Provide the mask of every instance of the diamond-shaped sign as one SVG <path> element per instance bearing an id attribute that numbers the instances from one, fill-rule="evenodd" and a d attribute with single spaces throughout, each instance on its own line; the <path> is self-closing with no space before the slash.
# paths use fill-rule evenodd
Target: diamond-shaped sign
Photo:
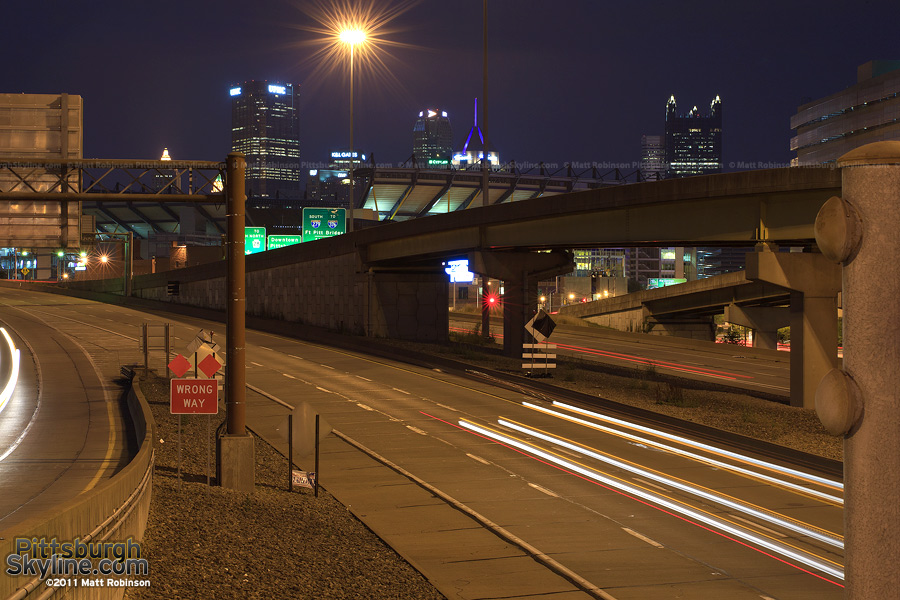
<path id="1" fill-rule="evenodd" d="M 178 354 L 175 358 L 171 360 L 167 366 L 179 378 L 183 376 L 191 367 L 191 363 L 182 355 Z"/>
<path id="2" fill-rule="evenodd" d="M 212 377 L 222 366 L 220 362 L 216 359 L 214 353 L 206 356 L 198 365 L 198 368 L 208 377 Z"/>
<path id="3" fill-rule="evenodd" d="M 549 338 L 556 325 L 550 316 L 541 308 L 537 313 L 525 326 L 526 331 L 535 338 L 535 341 L 542 342 Z"/>

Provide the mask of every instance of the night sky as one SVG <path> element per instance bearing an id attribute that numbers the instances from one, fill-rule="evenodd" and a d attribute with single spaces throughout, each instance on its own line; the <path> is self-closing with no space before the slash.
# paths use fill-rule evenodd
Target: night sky
<path id="1" fill-rule="evenodd" d="M 822 97 L 856 83 L 856 66 L 873 59 L 900 59 L 896 1 L 853 2 L 607 2 L 600 0 L 489 0 L 489 134 L 503 161 L 561 163 L 631 163 L 639 159 L 641 134 L 663 134 L 666 99 L 674 92 L 681 112 L 696 104 L 704 111 L 717 93 L 723 98 L 725 163 L 754 162 L 780 167 L 791 159 L 789 120 L 802 100 Z M 330 68 L 310 58 L 317 35 L 305 29 L 315 24 L 307 4 L 298 0 L 215 1 L 159 0 L 154 2 L 29 0 L 3 3 L 0 46 L 3 58 L 1 93 L 73 93 L 83 96 L 85 158 L 158 158 L 164 146 L 175 159 L 222 160 L 230 149 L 230 86 L 252 78 L 298 83 L 302 97 L 300 118 L 302 159 L 313 164 L 326 160 L 329 151 L 349 146 L 349 96 L 345 62 Z M 430 106 L 448 110 L 453 124 L 455 149 L 460 149 L 472 122 L 474 98 L 482 93 L 482 1 L 443 2 L 424 0 L 389 22 L 382 37 L 405 45 L 390 47 L 384 61 L 392 75 L 358 70 L 355 147 L 373 153 L 377 162 L 398 164 L 412 154 L 412 127 L 419 111 Z"/>

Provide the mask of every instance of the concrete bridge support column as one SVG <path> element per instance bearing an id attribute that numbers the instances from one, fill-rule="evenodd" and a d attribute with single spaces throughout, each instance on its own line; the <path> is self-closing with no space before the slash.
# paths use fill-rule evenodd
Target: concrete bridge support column
<path id="1" fill-rule="evenodd" d="M 792 325 L 790 309 L 782 307 L 742 307 L 733 304 L 725 307 L 724 320 L 729 323 L 751 328 L 754 332 L 753 341 L 753 347 L 767 349 L 777 349 L 777 329 Z M 792 297 L 792 307 L 794 302 Z"/>
<path id="2" fill-rule="evenodd" d="M 790 311 L 791 337 L 791 405 L 811 409 L 815 408 L 815 391 L 818 384 L 828 371 L 837 366 L 837 294 L 840 289 L 840 267 L 821 254 L 805 253 L 787 253 L 764 251 L 747 254 L 746 273 L 747 278 L 768 282 L 792 290 Z"/>
<path id="3" fill-rule="evenodd" d="M 844 437 L 844 464 L 845 598 L 856 600 L 896 597 L 900 586 L 900 477 L 900 345 L 900 275 L 895 265 L 900 249 L 900 141 L 869 143 L 837 159 L 842 171 L 842 199 L 832 198 L 821 209 L 816 221 L 816 239 L 824 254 L 843 264 L 844 351 L 843 370 L 834 370 L 822 381 L 816 396 L 817 413 L 828 431 Z"/>
<path id="4" fill-rule="evenodd" d="M 527 341 L 524 326 L 537 311 L 537 285 L 539 281 L 570 272 L 575 268 L 572 253 L 563 251 L 554 251 L 549 253 L 502 251 L 494 252 L 480 251 L 469 254 L 470 271 L 493 278 L 502 279 L 504 286 L 503 306 L 504 322 L 504 355 L 514 357 L 521 356 L 523 343 L 531 342 L 530 337 Z"/>

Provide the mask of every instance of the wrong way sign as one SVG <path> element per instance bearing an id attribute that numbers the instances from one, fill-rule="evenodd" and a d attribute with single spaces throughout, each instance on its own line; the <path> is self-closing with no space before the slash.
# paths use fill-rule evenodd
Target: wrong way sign
<path id="1" fill-rule="evenodd" d="M 173 379 L 170 383 L 170 414 L 218 414 L 218 383 L 216 379 Z"/>

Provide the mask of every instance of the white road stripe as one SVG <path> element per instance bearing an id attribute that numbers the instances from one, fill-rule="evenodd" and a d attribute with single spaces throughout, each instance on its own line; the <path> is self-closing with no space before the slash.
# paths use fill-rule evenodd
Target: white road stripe
<path id="1" fill-rule="evenodd" d="M 665 547 L 661 544 L 628 528 L 623 527 L 622 530 L 640 540 L 657 548 L 663 548 Z"/>
<path id="2" fill-rule="evenodd" d="M 488 461 L 478 456 L 471 454 L 468 453 L 465 455 L 472 459 L 485 465 L 489 465 L 492 464 Z"/>
<path id="3" fill-rule="evenodd" d="M 559 497 L 558 495 L 550 490 L 543 487 L 539 485 L 532 483 L 527 484 L 533 488 L 547 495 L 554 497 Z"/>

